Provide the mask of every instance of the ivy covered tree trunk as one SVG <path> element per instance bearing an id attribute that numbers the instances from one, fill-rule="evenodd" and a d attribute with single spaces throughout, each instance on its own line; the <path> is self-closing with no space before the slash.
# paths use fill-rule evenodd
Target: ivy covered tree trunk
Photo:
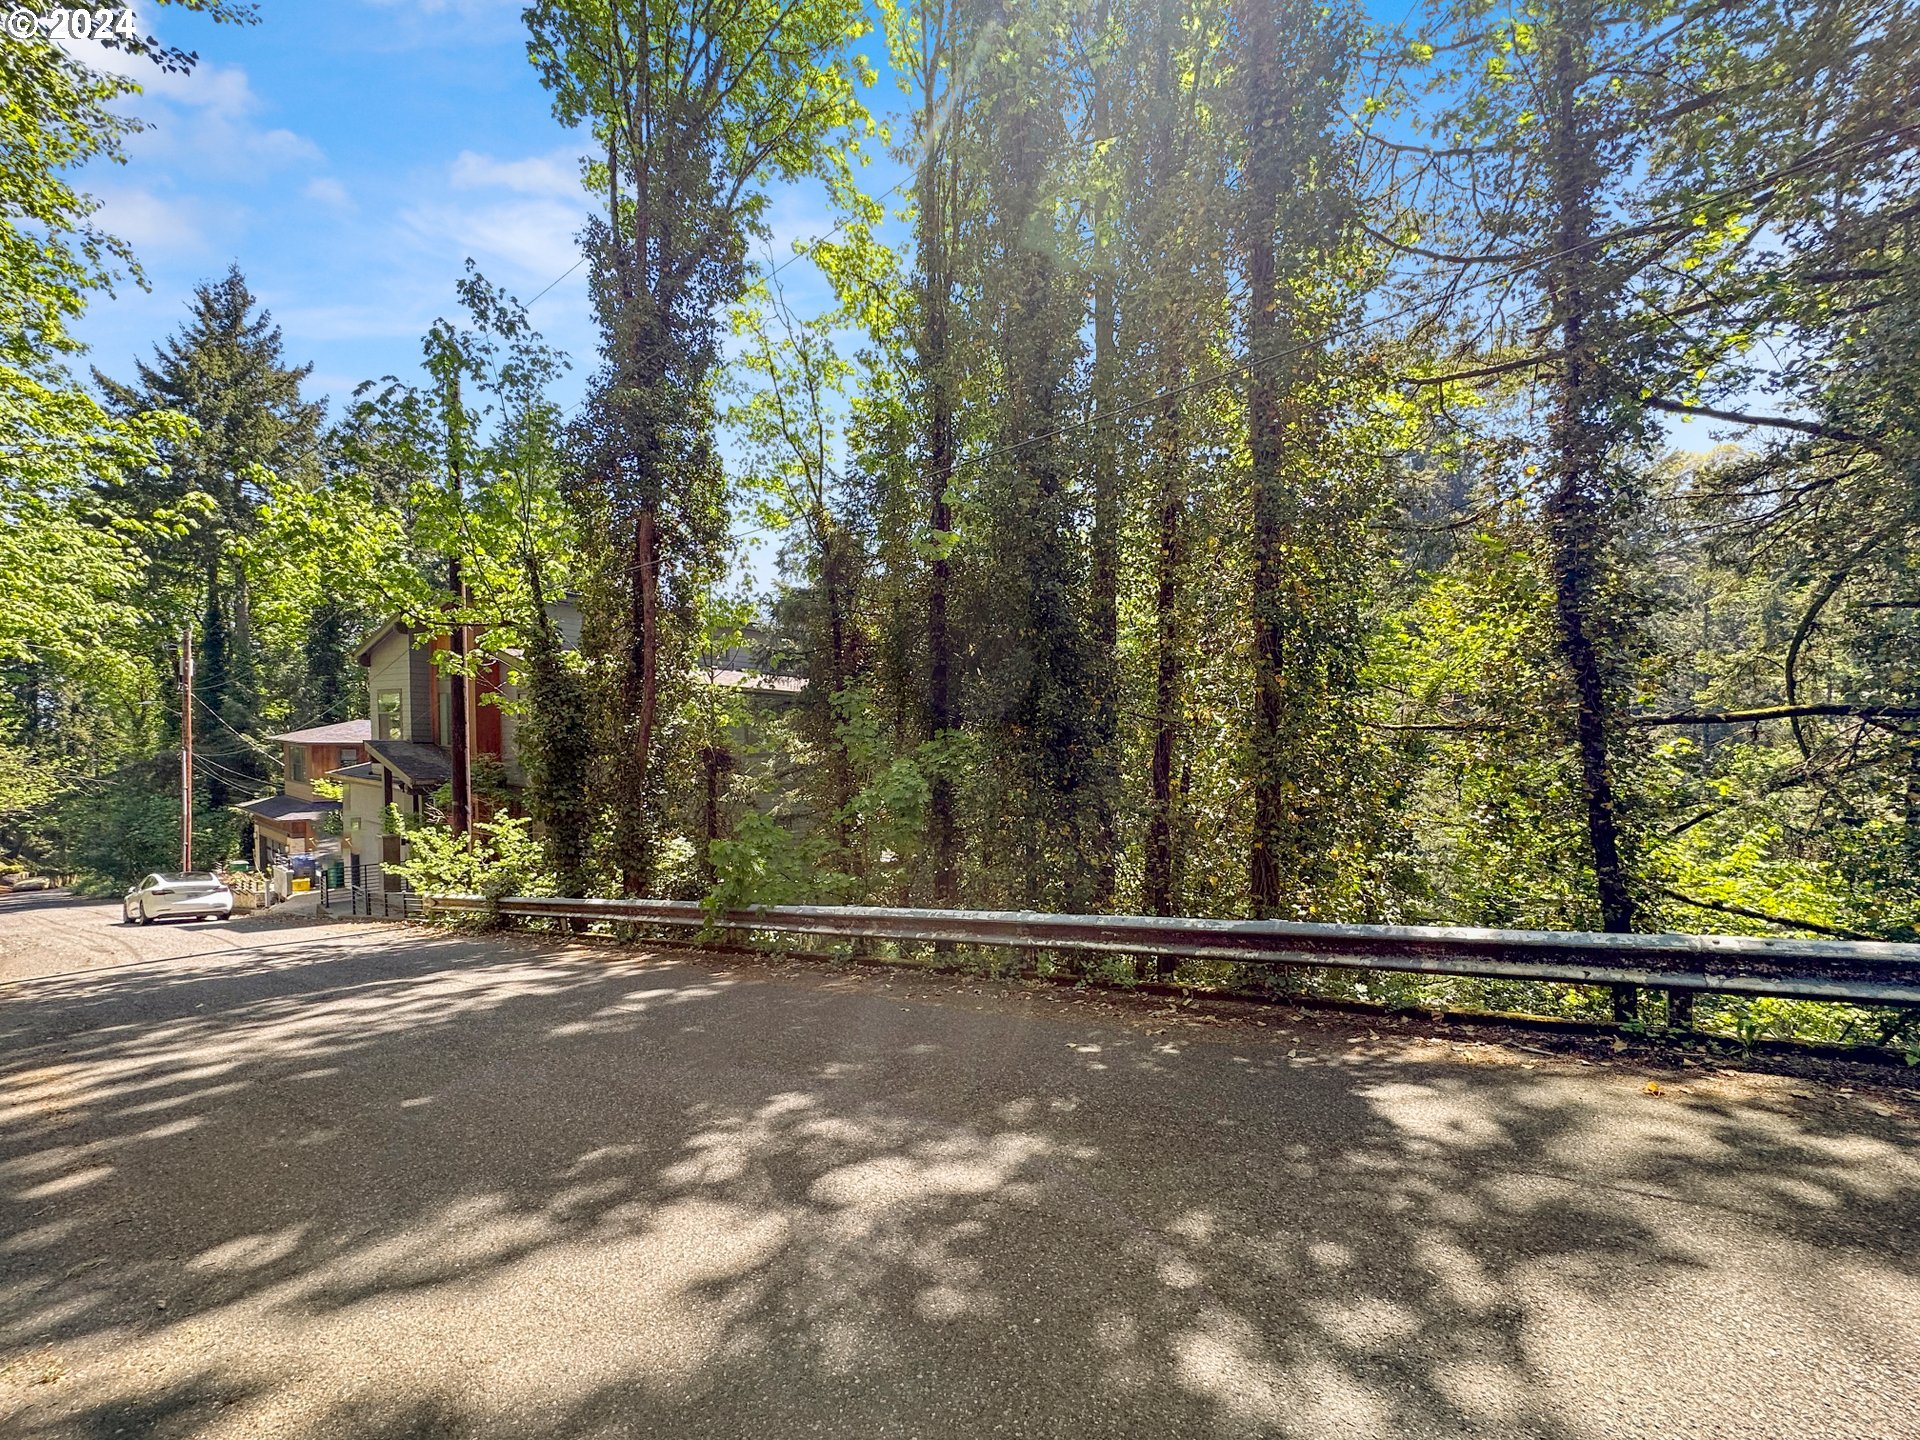
<path id="1" fill-rule="evenodd" d="M 980 316 L 995 336 L 994 449 L 976 484 L 985 539 L 968 614 L 980 657 L 979 704 L 993 763 L 981 786 L 994 844 L 1018 859 L 1007 891 L 1018 903 L 1083 910 L 1093 887 L 1087 845 L 1090 710 L 1084 648 L 1085 584 L 1084 528 L 1068 483 L 1070 457 L 1059 430 L 1078 351 L 1079 305 L 1062 261 L 1063 245 L 1044 181 L 1065 139 L 1061 118 L 1032 67 L 1016 86 L 1010 70 L 983 100 L 980 144 L 984 168 Z M 1008 36 L 1017 53 L 1032 54 L 1043 31 L 1023 17 L 1009 21 Z"/>
<path id="2" fill-rule="evenodd" d="M 1148 379 L 1159 399 L 1153 410 L 1150 441 L 1152 618 L 1152 733 L 1142 874 L 1142 908 L 1149 915 L 1173 915 L 1179 858 L 1176 834 L 1176 763 L 1182 729 L 1185 682 L 1181 606 L 1190 477 L 1182 393 L 1186 378 L 1185 354 L 1192 325 L 1185 257 L 1178 236 L 1188 195 L 1182 185 L 1185 144 L 1177 147 L 1173 59 L 1178 36 L 1175 5 L 1160 0 L 1149 30 L 1151 78 L 1147 90 L 1149 144 L 1143 188 L 1156 198 L 1144 206 L 1142 261 L 1151 277 L 1139 301 L 1148 318 L 1145 346 L 1152 358 Z"/>
<path id="3" fill-rule="evenodd" d="M 1249 883 L 1252 914 L 1265 918 L 1281 909 L 1279 850 L 1285 817 L 1287 763 L 1282 751 L 1284 699 L 1283 609 L 1287 603 L 1283 540 L 1291 503 L 1284 467 L 1285 430 L 1276 354 L 1288 334 L 1284 296 L 1280 288 L 1276 232 L 1287 185 L 1287 162 L 1282 150 L 1289 94 L 1274 0 L 1242 0 L 1236 11 L 1245 88 L 1247 253 L 1247 346 L 1250 359 L 1247 408 L 1252 520 L 1251 606 L 1253 627 L 1252 824 Z"/>
<path id="4" fill-rule="evenodd" d="M 724 478 L 714 449 L 713 374 L 720 357 L 718 315 L 744 291 L 747 241 L 761 231 L 765 184 L 821 172 L 866 116 L 853 91 L 859 70 L 846 47 L 862 29 L 854 0 L 722 0 L 693 10 L 541 0 L 526 9 L 530 56 L 564 126 L 589 128 L 598 144 L 588 179 L 606 207 L 586 227 L 603 363 L 577 434 L 578 477 L 569 489 L 584 530 L 594 540 L 599 581 L 590 603 L 610 609 L 591 629 L 618 674 L 611 732 L 620 737 L 611 795 L 618 871 L 626 894 L 648 893 L 664 829 L 669 768 L 691 768 L 683 729 L 672 725 L 676 701 L 684 696 L 702 593 L 716 572 L 726 527 Z"/>
<path id="5" fill-rule="evenodd" d="M 208 561 L 205 585 L 205 601 L 196 638 L 199 654 L 194 674 L 192 731 L 200 736 L 202 751 L 224 752 L 230 749 L 228 733 L 217 723 L 227 718 L 230 708 L 231 637 L 218 558 Z M 218 811 L 232 802 L 232 787 L 215 763 L 196 766 L 197 772 L 204 773 L 208 807 Z"/>
<path id="6" fill-rule="evenodd" d="M 950 136 L 956 118 L 939 114 L 940 78 L 951 57 L 943 47 L 930 45 L 922 53 L 920 126 L 926 148 L 919 176 L 917 220 L 920 326 L 916 355 L 925 416 L 922 442 L 927 540 L 933 551 L 927 567 L 925 633 L 927 731 L 937 741 L 955 728 L 953 648 L 949 610 L 952 575 L 948 538 L 954 529 L 951 502 L 956 445 L 951 346 L 952 289 L 951 230 L 957 205 Z M 928 819 L 934 905 L 951 906 L 959 899 L 959 836 L 952 776 L 938 770 L 930 779 Z"/>
<path id="7" fill-rule="evenodd" d="M 1607 374 L 1604 286 L 1595 239 L 1601 156 L 1582 114 L 1581 92 L 1592 80 L 1587 54 L 1593 21 L 1585 0 L 1571 0 L 1551 29 L 1545 108 L 1552 134 L 1547 155 L 1554 208 L 1553 250 L 1546 278 L 1551 317 L 1560 339 L 1558 391 L 1548 433 L 1554 471 L 1545 516 L 1560 648 L 1576 700 L 1574 721 L 1582 799 L 1602 923 L 1607 931 L 1628 932 L 1638 928 L 1638 909 L 1628 876 L 1611 755 L 1616 720 L 1613 692 L 1596 637 L 1609 505 L 1614 419 L 1627 408 Z M 1633 986 L 1615 986 L 1614 1003 L 1617 1016 L 1631 1019 L 1638 1007 Z"/>
<path id="8" fill-rule="evenodd" d="M 1118 186 L 1110 179 L 1097 185 L 1091 209 L 1093 248 L 1091 287 L 1091 442 L 1088 448 L 1088 488 L 1091 494 L 1090 563 L 1087 648 L 1090 721 L 1093 877 L 1092 908 L 1104 912 L 1115 904 L 1119 845 L 1115 811 L 1120 782 L 1119 726 L 1120 676 L 1118 592 L 1123 485 L 1120 469 L 1121 358 L 1118 353 L 1116 209 L 1108 188 Z M 1088 141 L 1096 146 L 1108 143 L 1114 124 L 1113 93 L 1120 61 L 1114 50 L 1112 0 L 1097 0 L 1092 35 L 1093 60 Z"/>
<path id="9" fill-rule="evenodd" d="M 519 730 L 519 745 L 526 774 L 528 811 L 541 828 L 541 838 L 561 896 L 584 896 L 591 893 L 591 845 L 595 807 L 590 793 L 595 766 L 596 725 L 587 681 L 567 663 L 562 639 L 548 611 L 538 561 L 530 553 L 522 560 L 528 576 L 532 615 L 527 648 L 527 715 Z"/>

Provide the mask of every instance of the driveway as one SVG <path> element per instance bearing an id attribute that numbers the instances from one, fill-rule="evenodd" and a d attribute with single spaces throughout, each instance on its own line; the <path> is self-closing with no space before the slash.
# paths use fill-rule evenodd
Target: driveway
<path id="1" fill-rule="evenodd" d="M 1920 1437 L 1920 1127 L 1908 1102 L 1706 1069 L 1651 1073 L 1275 1011 L 1264 1027 L 1011 985 L 929 981 L 365 926 L 117 928 L 113 908 L 54 901 L 0 913 L 4 964 L 31 972 L 39 945 L 95 946 L 111 967 L 0 982 L 0 1433 L 16 1440 L 115 1436 L 425 1440 L 431 1437 L 1513 1436 Z"/>

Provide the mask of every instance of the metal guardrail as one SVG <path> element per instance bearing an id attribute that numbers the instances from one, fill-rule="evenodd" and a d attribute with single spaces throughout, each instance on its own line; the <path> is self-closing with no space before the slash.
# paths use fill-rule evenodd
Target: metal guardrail
<path id="1" fill-rule="evenodd" d="M 1920 1005 L 1920 944 L 1681 934 L 1637 935 L 1433 927 L 822 906 L 771 906 L 712 914 L 697 903 L 653 900 L 511 897 L 494 902 L 471 895 L 428 897 L 427 912 L 489 913 L 508 918 L 637 923 L 690 929 L 759 931 L 802 935 L 1231 961 L 1249 965 L 1293 965 L 1602 986 L 1645 986 L 1671 990 L 1878 1004 Z"/>

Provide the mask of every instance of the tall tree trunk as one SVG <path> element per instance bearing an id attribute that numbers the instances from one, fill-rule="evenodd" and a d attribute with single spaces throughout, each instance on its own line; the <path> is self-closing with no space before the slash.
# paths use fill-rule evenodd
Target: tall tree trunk
<path id="1" fill-rule="evenodd" d="M 923 77 L 924 123 L 928 152 L 921 164 L 918 245 L 925 272 L 919 362 L 928 395 L 924 462 L 928 525 L 936 537 L 944 537 L 953 527 L 949 495 L 953 475 L 955 428 L 949 353 L 952 279 L 947 245 L 951 193 L 941 174 L 944 154 L 935 137 L 939 57 L 928 57 Z M 927 602 L 928 727 L 936 740 L 953 728 L 952 661 L 948 608 L 952 569 L 942 540 L 929 567 Z M 933 862 L 933 894 L 936 905 L 951 905 L 958 897 L 958 836 L 954 788 L 950 777 L 941 772 L 931 779 L 929 803 L 929 839 Z"/>
<path id="2" fill-rule="evenodd" d="M 532 604 L 533 624 L 528 645 L 527 715 L 520 732 L 528 808 L 544 832 L 543 838 L 562 896 L 585 896 L 589 885 L 588 857 L 593 806 L 588 796 L 595 752 L 589 700 L 581 675 L 569 669 L 561 655 L 565 647 L 546 605 L 539 561 L 530 543 L 522 554 Z"/>
<path id="3" fill-rule="evenodd" d="M 702 826 L 704 841 L 700 851 L 700 870 L 703 886 L 711 891 L 717 879 L 712 857 L 714 842 L 723 836 L 721 798 L 723 778 L 733 769 L 733 758 L 729 748 L 715 742 L 701 749 L 703 784 Z"/>
<path id="4" fill-rule="evenodd" d="M 1118 732 L 1119 676 L 1117 591 L 1118 587 L 1120 508 L 1118 405 L 1117 301 L 1112 232 L 1115 217 L 1106 190 L 1096 192 L 1092 217 L 1094 248 L 1092 287 L 1092 409 L 1089 634 L 1089 693 L 1094 708 L 1092 730 L 1093 909 L 1099 913 L 1112 909 L 1116 887 L 1118 838 L 1114 811 L 1119 781 Z M 1090 112 L 1092 139 L 1098 145 L 1108 140 L 1112 124 L 1110 54 L 1105 50 L 1112 0 L 1100 0 L 1096 8 L 1096 49 Z"/>
<path id="5" fill-rule="evenodd" d="M 1179 481 L 1165 475 L 1156 517 L 1154 633 L 1155 672 L 1153 721 L 1154 740 L 1150 767 L 1148 821 L 1144 854 L 1142 904 L 1147 915 L 1173 914 L 1174 840 L 1174 764 L 1179 727 L 1182 672 L 1177 623 L 1177 578 L 1181 557 L 1182 503 L 1172 487 Z"/>
<path id="6" fill-rule="evenodd" d="M 465 623 L 457 623 L 450 629 L 449 650 L 453 660 L 449 678 L 449 715 L 450 787 L 449 828 L 455 836 L 469 835 L 471 817 L 471 776 L 470 743 L 467 719 L 467 685 L 464 669 L 467 646 Z M 456 553 L 448 562 L 448 586 L 454 605 L 464 610 L 465 596 L 460 559 Z"/>
<path id="7" fill-rule="evenodd" d="M 1143 856 L 1143 910 L 1152 916 L 1173 914 L 1176 869 L 1174 772 L 1181 718 L 1183 675 L 1178 613 L 1187 478 L 1181 403 L 1177 393 L 1185 373 L 1180 354 L 1190 317 L 1178 314 L 1186 287 L 1180 284 L 1182 266 L 1174 256 L 1178 224 L 1167 208 L 1174 205 L 1179 167 L 1174 151 L 1172 52 L 1176 31 L 1173 6 L 1161 0 L 1155 30 L 1153 98 L 1156 114 L 1148 183 L 1164 197 L 1154 204 L 1152 229 L 1158 298 L 1152 342 L 1157 358 L 1155 381 L 1163 397 L 1155 423 L 1154 462 L 1158 493 L 1155 516 L 1155 553 L 1153 746 L 1149 777 L 1148 825 Z"/>
<path id="8" fill-rule="evenodd" d="M 1577 98 L 1588 79 L 1586 54 L 1593 26 L 1584 0 L 1576 0 L 1562 11 L 1552 36 L 1547 108 L 1552 128 L 1548 159 L 1555 210 L 1554 256 L 1545 273 L 1552 319 L 1560 337 L 1563 357 L 1548 441 L 1556 473 L 1545 511 L 1560 649 L 1577 697 L 1575 728 L 1587 833 L 1603 925 L 1610 932 L 1636 930 L 1638 914 L 1624 859 L 1609 747 L 1614 729 L 1610 690 L 1596 639 L 1597 595 L 1604 563 L 1604 514 L 1611 435 L 1608 377 L 1591 331 L 1602 284 L 1595 258 L 1595 194 L 1600 178 L 1596 139 L 1583 124 Z M 1616 1017 L 1630 1019 L 1638 1009 L 1634 986 L 1613 986 Z"/>
<path id="9" fill-rule="evenodd" d="M 189 696 L 198 698 L 199 712 L 193 719 L 196 723 L 205 718 L 211 721 L 204 731 L 210 748 L 217 745 L 222 751 L 230 748 L 225 742 L 231 738 L 216 722 L 226 716 L 231 665 L 230 640 L 219 561 L 216 556 L 208 561 L 206 572 L 206 601 L 201 620 L 199 641 L 201 653 L 196 686 Z M 207 805 L 212 810 L 223 810 L 231 801 L 231 788 L 218 769 L 206 767 Z"/>
<path id="10" fill-rule="evenodd" d="M 648 507 L 637 516 L 629 563 L 630 642 L 624 698 L 632 727 L 627 758 L 628 769 L 625 802 L 633 812 L 621 817 L 627 838 L 621 849 L 622 890 L 627 896 L 645 896 L 652 882 L 651 806 L 653 742 L 658 702 L 658 661 L 660 640 L 658 593 L 659 552 L 656 513 Z"/>
<path id="11" fill-rule="evenodd" d="M 1284 422 L 1273 358 L 1286 328 L 1284 301 L 1278 281 L 1276 231 L 1287 182 L 1287 160 L 1282 150 L 1287 91 L 1272 0 L 1243 0 L 1239 8 L 1247 92 L 1245 201 L 1248 215 L 1248 301 L 1247 338 L 1250 366 L 1248 406 L 1252 515 L 1252 611 L 1254 644 L 1253 807 L 1249 882 L 1252 910 L 1258 918 L 1280 913 L 1279 845 L 1285 818 L 1284 758 L 1280 752 L 1283 715 L 1282 607 L 1285 603 L 1284 533 L 1289 503 L 1284 474 Z"/>
<path id="12" fill-rule="evenodd" d="M 471 820 L 471 761 L 467 711 L 468 690 L 465 670 L 467 635 L 463 615 L 466 599 L 457 532 L 448 563 L 448 586 L 451 603 L 456 607 L 456 623 L 451 629 L 448 646 L 452 661 L 449 678 L 449 710 L 450 790 L 449 825 L 454 836 L 469 836 Z M 456 514 L 464 505 L 464 421 L 459 374 L 456 369 L 451 376 L 451 394 L 447 412 L 448 483 Z"/>
<path id="13" fill-rule="evenodd" d="M 828 622 L 827 651 L 827 729 L 826 742 L 834 831 L 843 863 L 852 872 L 859 868 L 852 808 L 857 789 L 854 765 L 839 728 L 833 702 L 854 682 L 856 661 L 854 651 L 857 622 L 855 614 L 857 574 L 854 537 L 834 523 L 823 506 L 814 518 L 814 529 L 819 536 L 820 571 Z"/>

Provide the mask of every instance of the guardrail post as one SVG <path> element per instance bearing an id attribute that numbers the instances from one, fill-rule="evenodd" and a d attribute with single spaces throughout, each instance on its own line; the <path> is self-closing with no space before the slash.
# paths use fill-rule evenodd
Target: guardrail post
<path id="1" fill-rule="evenodd" d="M 1618 984 L 1611 986 L 1613 1014 L 1614 1021 L 1624 1024 L 1630 1023 L 1639 1017 L 1639 993 L 1637 987 L 1629 984 Z"/>
<path id="2" fill-rule="evenodd" d="M 1669 1029 L 1675 1031 L 1691 1031 L 1694 1027 L 1695 992 L 1688 990 L 1670 989 L 1666 992 Z"/>

